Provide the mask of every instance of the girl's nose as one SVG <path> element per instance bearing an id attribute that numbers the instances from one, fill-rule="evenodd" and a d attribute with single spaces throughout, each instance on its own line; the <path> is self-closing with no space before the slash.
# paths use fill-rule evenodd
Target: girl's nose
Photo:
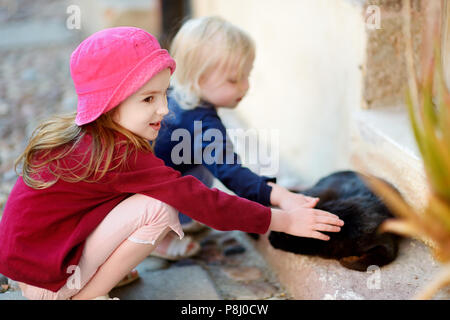
<path id="1" fill-rule="evenodd" d="M 157 113 L 162 116 L 164 116 L 168 114 L 169 112 L 167 100 L 165 98 L 165 101 L 163 101 L 157 110 Z"/>

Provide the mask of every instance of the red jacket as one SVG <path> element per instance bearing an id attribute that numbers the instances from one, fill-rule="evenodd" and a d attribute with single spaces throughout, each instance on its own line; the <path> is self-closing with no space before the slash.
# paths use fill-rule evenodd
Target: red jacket
<path id="1" fill-rule="evenodd" d="M 265 233 L 268 229 L 271 217 L 270 208 L 248 200 L 222 192 L 216 189 L 209 189 L 203 183 L 191 176 L 183 176 L 177 171 L 164 165 L 163 161 L 156 157 L 153 153 L 137 152 L 136 163 L 134 154 L 129 157 L 127 163 L 130 167 L 110 171 L 97 183 L 82 182 L 72 183 L 59 180 L 49 188 L 37 190 L 27 186 L 21 177 L 19 177 L 8 198 L 0 224 L 0 273 L 12 279 L 56 292 L 65 284 L 69 275 L 67 267 L 78 264 L 86 238 L 115 206 L 132 194 L 139 193 L 161 200 L 194 219 L 219 230 L 238 230 L 254 233 Z M 86 134 L 77 149 L 78 155 L 86 154 L 92 137 Z M 67 160 L 67 165 L 70 169 L 73 163 Z"/>

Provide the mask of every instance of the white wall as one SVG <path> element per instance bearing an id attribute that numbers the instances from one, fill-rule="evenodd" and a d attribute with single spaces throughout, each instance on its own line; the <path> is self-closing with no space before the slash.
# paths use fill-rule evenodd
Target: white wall
<path id="1" fill-rule="evenodd" d="M 365 27 L 361 1 L 349 0 L 244 0 L 192 0 L 194 16 L 219 15 L 247 31 L 254 39 L 257 47 L 256 58 L 250 82 L 251 87 L 247 96 L 235 111 L 243 118 L 250 127 L 261 129 L 272 128 L 280 130 L 280 148 L 281 158 L 289 163 L 307 184 L 313 182 L 318 178 L 332 171 L 348 167 L 349 122 L 350 116 L 349 111 L 360 107 L 362 84 L 362 75 L 359 66 L 363 64 L 365 48 Z"/>

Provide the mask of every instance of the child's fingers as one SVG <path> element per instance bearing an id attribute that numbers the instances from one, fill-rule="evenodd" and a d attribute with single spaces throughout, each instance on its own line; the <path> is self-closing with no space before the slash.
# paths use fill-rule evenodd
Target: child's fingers
<path id="1" fill-rule="evenodd" d="M 317 231 L 314 231 L 312 232 L 310 237 L 313 238 L 321 240 L 327 241 L 331 238 L 330 237 Z"/>
<path id="2" fill-rule="evenodd" d="M 314 208 L 316 206 L 317 202 L 318 201 L 309 201 L 305 203 L 301 206 L 303 207 L 310 208 Z"/>
<path id="3" fill-rule="evenodd" d="M 328 213 L 327 215 L 317 215 L 316 220 L 318 223 L 334 225 L 338 226 L 342 226 L 344 225 L 344 221 L 340 219 L 339 218 L 339 217 L 333 214 Z"/>
<path id="4" fill-rule="evenodd" d="M 318 198 L 306 196 L 304 196 L 305 198 L 306 199 L 311 202 L 315 202 L 317 203 L 320 199 Z"/>
<path id="5" fill-rule="evenodd" d="M 342 229 L 340 227 L 327 224 L 316 224 L 315 226 L 314 224 L 314 229 L 318 231 L 334 232 L 338 232 Z"/>
<path id="6" fill-rule="evenodd" d="M 303 207 L 312 208 L 314 208 L 317 204 L 320 199 L 319 198 L 315 198 L 307 197 L 305 195 L 305 198 L 307 202 L 304 203 Z"/>
<path id="7" fill-rule="evenodd" d="M 326 211 L 319 209 L 314 209 L 316 215 L 319 216 L 334 218 L 335 218 L 339 219 L 340 218 L 336 215 L 327 211 Z"/>

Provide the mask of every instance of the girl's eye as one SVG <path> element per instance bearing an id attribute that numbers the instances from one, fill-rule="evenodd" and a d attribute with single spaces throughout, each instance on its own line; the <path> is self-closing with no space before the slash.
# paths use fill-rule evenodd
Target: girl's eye
<path id="1" fill-rule="evenodd" d="M 154 98 L 152 97 L 154 96 L 150 96 L 148 97 L 143 100 L 143 101 L 148 103 L 152 102 Z"/>
<path id="2" fill-rule="evenodd" d="M 234 79 L 229 79 L 228 82 L 232 84 L 236 84 L 238 81 Z"/>

